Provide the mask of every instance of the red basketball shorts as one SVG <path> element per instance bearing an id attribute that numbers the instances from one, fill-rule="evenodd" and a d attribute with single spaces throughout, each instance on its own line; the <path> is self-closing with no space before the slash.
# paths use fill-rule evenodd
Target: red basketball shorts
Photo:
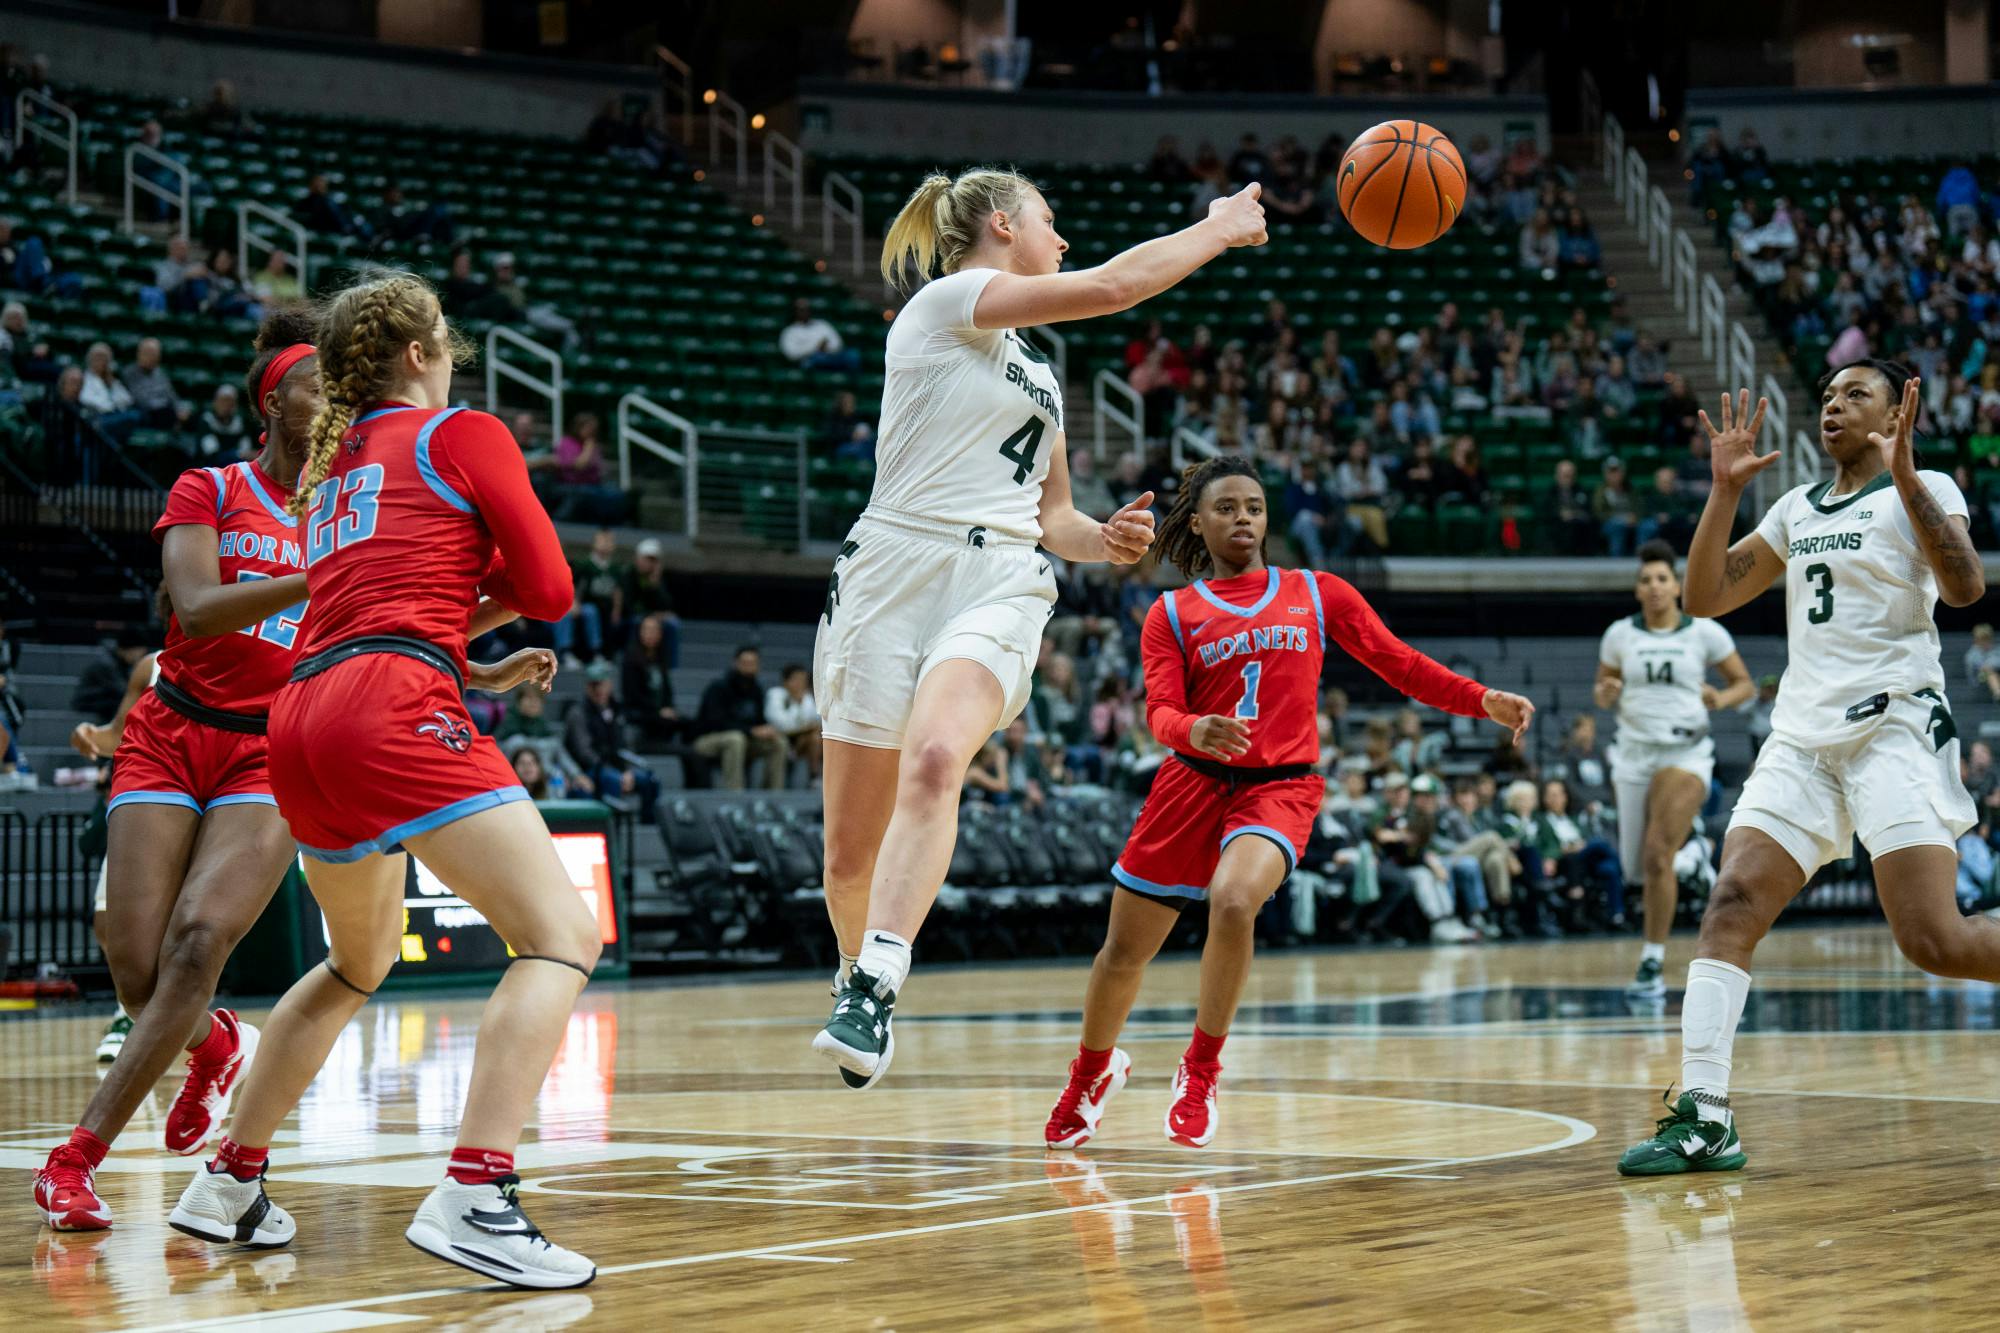
<path id="1" fill-rule="evenodd" d="M 185 716 L 168 707 L 156 692 L 147 691 L 130 711 L 116 752 L 108 810 L 134 804 L 174 805 L 199 813 L 236 804 L 277 805 L 267 765 L 267 736 L 223 730 Z"/>
<path id="2" fill-rule="evenodd" d="M 393 653 L 366 653 L 284 687 L 273 702 L 270 726 L 270 762 L 275 794 L 303 854 L 316 860 L 341 863 L 401 850 L 402 840 L 495 806 L 530 798 L 494 742 L 473 729 L 454 678 L 419 660 Z"/>
<path id="3" fill-rule="evenodd" d="M 1326 791 L 1324 780 L 1316 775 L 1239 785 L 1198 773 L 1184 763 L 1171 760 L 1162 765 L 1122 853 L 1111 872 L 1118 884 L 1140 893 L 1170 899 L 1204 899 L 1224 848 L 1238 836 L 1257 835 L 1271 840 L 1285 855 L 1288 874 L 1303 852 Z"/>

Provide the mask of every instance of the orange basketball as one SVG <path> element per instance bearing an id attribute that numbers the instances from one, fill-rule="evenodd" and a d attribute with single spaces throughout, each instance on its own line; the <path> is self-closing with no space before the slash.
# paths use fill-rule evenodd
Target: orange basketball
<path id="1" fill-rule="evenodd" d="M 1409 120 L 1394 120 L 1377 125 L 1358 136 L 1348 148 L 1337 175 L 1336 193 L 1344 216 L 1359 234 L 1374 244 L 1400 250 L 1423 246 L 1439 238 L 1457 219 L 1465 201 L 1467 178 L 1461 157 L 1449 139 L 1433 126 Z"/>

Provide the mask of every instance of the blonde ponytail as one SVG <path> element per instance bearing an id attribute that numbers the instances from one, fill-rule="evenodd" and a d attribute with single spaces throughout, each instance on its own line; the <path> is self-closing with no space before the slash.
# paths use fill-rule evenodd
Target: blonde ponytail
<path id="1" fill-rule="evenodd" d="M 457 361 L 462 351 L 459 340 L 448 334 L 440 347 L 435 331 L 441 307 L 429 286 L 414 275 L 398 274 L 344 290 L 328 304 L 317 335 L 318 365 L 324 402 L 309 430 L 307 452 L 295 491 L 287 500 L 288 513 L 302 518 L 313 505 L 316 488 L 329 474 L 341 440 L 363 408 L 386 398 L 396 386 L 396 373 L 402 349 L 412 342 L 422 343 L 428 356 L 452 355 Z"/>
<path id="2" fill-rule="evenodd" d="M 975 168 L 954 179 L 938 172 L 925 177 L 903 206 L 885 236 L 881 261 L 882 276 L 892 285 L 905 290 L 917 287 L 937 273 L 954 273 L 980 237 L 988 217 L 995 211 L 1011 214 L 1023 205 L 1034 184 L 1019 173 L 989 168 Z"/>

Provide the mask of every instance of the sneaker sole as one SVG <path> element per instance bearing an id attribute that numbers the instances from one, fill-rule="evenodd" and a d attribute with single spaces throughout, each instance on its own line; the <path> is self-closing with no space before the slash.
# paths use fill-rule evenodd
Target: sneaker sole
<path id="1" fill-rule="evenodd" d="M 1114 1048 L 1114 1059 L 1111 1079 L 1097 1105 L 1097 1114 L 1077 1133 L 1061 1139 L 1044 1139 L 1048 1148 L 1062 1150 L 1073 1149 L 1081 1146 L 1092 1138 L 1110 1101 L 1128 1082 L 1132 1067 L 1131 1059 L 1121 1050 Z"/>
<path id="2" fill-rule="evenodd" d="M 812 1047 L 816 1052 L 836 1064 L 846 1086 L 855 1090 L 871 1089 L 887 1072 L 895 1054 L 895 1042 L 892 1021 L 886 1036 L 885 1049 L 877 1056 L 872 1069 L 861 1064 L 867 1053 L 858 1051 L 831 1037 L 823 1030 L 813 1038 Z"/>
<path id="3" fill-rule="evenodd" d="M 1630 1166 L 1621 1160 L 1617 1168 L 1620 1175 L 1630 1177 L 1644 1177 L 1712 1172 L 1724 1172 L 1740 1170 L 1747 1164 L 1747 1154 L 1740 1151 L 1725 1157 L 1695 1161 L 1671 1158 L 1662 1159 L 1657 1167 L 1644 1165 Z"/>
<path id="4" fill-rule="evenodd" d="M 234 1244 L 253 1249 L 277 1249 L 287 1246 L 296 1234 L 296 1225 L 290 1232 L 282 1233 L 260 1226 L 246 1239 L 238 1239 L 233 1228 L 226 1233 L 217 1230 L 213 1219 L 194 1214 L 178 1204 L 169 1217 L 168 1223 L 171 1228 L 188 1236 L 215 1244 Z"/>
<path id="5" fill-rule="evenodd" d="M 1199 1138 L 1176 1133 L 1172 1124 L 1170 1107 L 1165 1124 L 1166 1137 L 1172 1142 L 1184 1147 L 1199 1148 L 1207 1146 L 1213 1139 L 1219 1125 L 1219 1112 L 1212 1112 L 1207 1133 Z"/>
<path id="6" fill-rule="evenodd" d="M 456 1246 L 444 1235 L 432 1227 L 414 1221 L 405 1231 L 405 1239 L 416 1248 L 436 1258 L 512 1286 L 533 1289 L 565 1289 L 581 1287 L 590 1284 L 598 1274 L 594 1265 L 586 1275 L 525 1270 L 508 1263 L 493 1261 L 473 1251 Z"/>
<path id="7" fill-rule="evenodd" d="M 111 1229 L 113 1224 L 107 1208 L 102 1218 L 90 1213 L 80 1213 L 74 1210 L 60 1214 L 51 1210 L 41 1209 L 44 1220 L 52 1231 L 71 1233 L 102 1231 Z"/>
<path id="8" fill-rule="evenodd" d="M 177 1148 L 163 1139 L 163 1144 L 169 1152 L 185 1157 L 197 1154 L 215 1137 L 226 1121 L 233 1102 L 234 1095 L 248 1071 L 257 1051 L 260 1041 L 258 1029 L 252 1025 L 239 1022 L 239 1055 L 228 1085 L 202 1136 L 185 1148 Z"/>

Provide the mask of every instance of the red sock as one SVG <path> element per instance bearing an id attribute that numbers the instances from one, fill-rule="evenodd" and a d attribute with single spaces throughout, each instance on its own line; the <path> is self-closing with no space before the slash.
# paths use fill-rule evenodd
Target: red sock
<path id="1" fill-rule="evenodd" d="M 469 1185 L 489 1184 L 515 1172 L 514 1155 L 480 1148 L 457 1147 L 453 1151 L 447 1171 L 448 1177 L 457 1183 Z"/>
<path id="2" fill-rule="evenodd" d="M 1226 1036 L 1212 1036 L 1196 1026 L 1185 1056 L 1189 1062 L 1197 1064 L 1219 1064 L 1219 1058 Z"/>
<path id="3" fill-rule="evenodd" d="M 87 1160 L 92 1170 L 100 1166 L 108 1152 L 109 1144 L 90 1131 L 80 1126 L 74 1129 L 68 1141 L 69 1146 L 79 1151 Z"/>
<path id="4" fill-rule="evenodd" d="M 211 1173 L 226 1171 L 241 1182 L 256 1179 L 267 1163 L 269 1147 L 247 1147 L 225 1136 L 217 1153 L 209 1167 Z"/>
<path id="5" fill-rule="evenodd" d="M 1106 1048 L 1102 1050 L 1092 1050 L 1080 1045 L 1075 1067 L 1075 1077 L 1085 1080 L 1094 1079 L 1108 1068 L 1113 1048 Z"/>
<path id="6" fill-rule="evenodd" d="M 210 1014 L 211 1025 L 207 1036 L 188 1050 L 192 1063 L 210 1065 L 226 1063 L 236 1052 L 240 1040 L 233 1014 L 225 1021 L 225 1010 L 219 1010 Z"/>

